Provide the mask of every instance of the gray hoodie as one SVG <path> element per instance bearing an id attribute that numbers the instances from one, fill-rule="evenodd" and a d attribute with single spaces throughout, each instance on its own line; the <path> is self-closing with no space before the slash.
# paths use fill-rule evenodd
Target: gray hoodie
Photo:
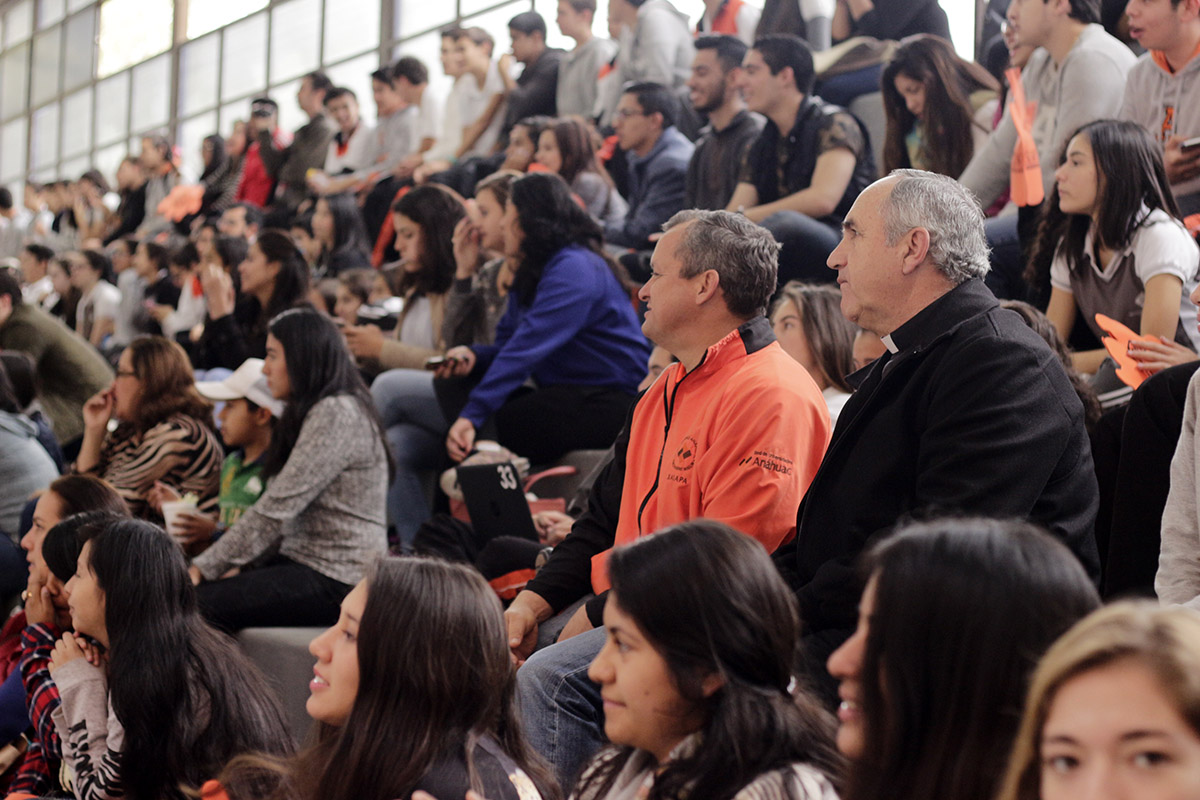
<path id="1" fill-rule="evenodd" d="M 18 527 L 22 509 L 33 493 L 46 488 L 58 475 L 58 471 L 52 459 L 36 438 L 37 429 L 34 423 L 23 415 L 0 411 L 0 493 L 0 530 L 12 537 L 19 533 Z"/>
<path id="2" fill-rule="evenodd" d="M 1158 51 L 1150 51 L 1140 57 L 1128 74 L 1120 118 L 1134 122 L 1146 129 L 1157 141 L 1164 142 L 1174 134 L 1189 138 L 1200 136 L 1200 59 L 1194 56 L 1177 72 L 1171 74 L 1164 55 Z M 1177 200 L 1190 207 L 1185 213 L 1196 210 L 1200 205 L 1200 197 L 1191 203 L 1183 203 L 1183 198 L 1200 193 L 1200 175 L 1172 185 Z"/>
<path id="3" fill-rule="evenodd" d="M 655 82 L 677 90 L 684 86 L 689 76 L 694 53 L 694 39 L 688 19 L 667 0 L 647 0 L 638 9 L 636 25 L 631 29 L 623 30 L 620 37 L 620 49 L 613 71 L 603 79 L 597 103 L 602 125 L 609 124 L 620 98 L 620 89 L 630 82 Z"/>

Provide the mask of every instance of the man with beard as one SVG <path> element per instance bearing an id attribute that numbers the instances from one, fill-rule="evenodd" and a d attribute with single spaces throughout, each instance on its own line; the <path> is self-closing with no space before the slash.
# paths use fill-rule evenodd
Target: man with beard
<path id="1" fill-rule="evenodd" d="M 695 43 L 695 54 L 688 83 L 691 104 L 698 114 L 706 115 L 709 123 L 702 131 L 687 171 L 685 208 L 720 210 L 727 206 L 737 184 L 739 171 L 746 150 L 762 130 L 763 118 L 747 110 L 739 88 L 742 61 L 748 47 L 734 35 L 710 35 L 699 37 Z"/>

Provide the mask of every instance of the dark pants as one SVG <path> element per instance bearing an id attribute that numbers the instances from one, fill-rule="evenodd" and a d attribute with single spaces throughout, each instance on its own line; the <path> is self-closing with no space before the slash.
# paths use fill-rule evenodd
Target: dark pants
<path id="1" fill-rule="evenodd" d="M 846 108 L 858 97 L 881 91 L 881 77 L 883 64 L 873 64 L 853 71 L 842 73 L 820 81 L 816 89 L 816 94 L 827 102 Z"/>
<path id="2" fill-rule="evenodd" d="M 793 211 L 778 212 L 763 220 L 761 225 L 769 231 L 782 246 L 779 257 L 778 286 L 782 286 L 791 280 L 820 283 L 833 283 L 836 279 L 836 272 L 828 266 L 827 262 L 830 255 L 840 242 L 840 231 L 832 225 Z"/>
<path id="3" fill-rule="evenodd" d="M 1097 543 L 1107 539 L 1107 554 L 1101 549 L 1103 566 L 1102 595 L 1107 599 L 1126 595 L 1154 596 L 1154 579 L 1158 567 L 1161 522 L 1170 484 L 1170 466 L 1181 431 L 1187 387 L 1200 362 L 1192 362 L 1161 371 L 1145 381 L 1133 394 L 1127 406 L 1107 413 L 1093 433 L 1093 451 L 1101 497 L 1100 515 L 1097 521 Z"/>
<path id="4" fill-rule="evenodd" d="M 538 465 L 551 462 L 574 449 L 604 449 L 612 445 L 625 420 L 634 397 L 612 388 L 569 385 L 555 385 L 532 390 L 517 390 L 494 415 L 498 441 L 514 452 L 530 459 L 531 464 Z"/>
<path id="5" fill-rule="evenodd" d="M 338 620 L 340 603 L 352 587 L 325 576 L 308 567 L 278 555 L 265 565 L 230 578 L 204 583 L 197 587 L 197 594 L 202 615 L 213 625 L 229 632 L 236 632 L 247 627 L 296 627 L 333 625 Z"/>

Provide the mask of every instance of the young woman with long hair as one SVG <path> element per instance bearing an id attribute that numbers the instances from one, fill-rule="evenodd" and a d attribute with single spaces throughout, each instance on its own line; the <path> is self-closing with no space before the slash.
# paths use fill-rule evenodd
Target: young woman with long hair
<path id="1" fill-rule="evenodd" d="M 308 649 L 317 659 L 306 708 L 316 723 L 313 746 L 289 761 L 274 764 L 259 758 L 237 759 L 222 774 L 218 782 L 232 800 L 361 800 L 365 798 L 407 798 L 419 789 L 440 798 L 461 798 L 470 789 L 491 800 L 556 800 L 557 788 L 523 740 L 515 700 L 515 677 L 499 602 L 486 582 L 468 567 L 428 559 L 390 558 L 380 560 L 343 600 L 338 623 L 312 641 Z M 210 798 L 218 787 L 210 785 L 205 796 Z"/>
<path id="2" fill-rule="evenodd" d="M 1190 609 L 1124 601 L 1098 610 L 1067 631 L 1042 658 L 1033 678 L 999 800 L 1071 800 L 1082 797 L 1135 797 L 1145 800 L 1200 797 L 1200 618 Z M 1100 786 L 1107 795 L 1094 794 Z"/>
<path id="3" fill-rule="evenodd" d="M 352 353 L 358 358 L 376 360 L 383 369 L 409 368 L 420 369 L 428 359 L 443 352 L 451 343 L 445 341 L 443 325 L 446 312 L 446 300 L 455 276 L 453 237 L 456 224 L 467 215 L 462 198 L 450 189 L 436 185 L 415 187 L 394 202 L 392 210 L 396 234 L 395 247 L 401 256 L 398 292 L 404 299 L 404 306 L 393 337 L 386 337 L 377 326 L 348 326 L 345 330 L 346 340 Z"/>
<path id="4" fill-rule="evenodd" d="M 542 132 L 537 142 L 536 160 L 549 171 L 560 175 L 583 202 L 588 212 L 601 224 L 619 221 L 627 214 L 628 206 L 597 159 L 592 131 L 583 120 L 572 117 L 557 119 Z"/>
<path id="5" fill-rule="evenodd" d="M 182 552 L 170 536 L 154 525 L 137 520 L 116 520 L 97 529 L 80 529 L 90 537 L 83 543 L 75 574 L 66 586 L 74 633 L 65 633 L 55 648 L 49 668 L 63 702 L 53 713 L 74 795 L 81 800 L 124 796 L 133 800 L 184 799 L 237 754 L 254 751 L 286 754 L 292 749 L 281 709 L 264 677 L 232 641 L 205 623 L 200 616 Z"/>
<path id="6" fill-rule="evenodd" d="M 618 266 L 603 254 L 601 228 L 574 200 L 566 183 L 557 175 L 536 172 L 513 182 L 504 218 L 505 254 L 519 261 L 504 317 L 500 320 L 494 345 L 452 348 L 442 375 L 470 376 L 479 380 L 446 436 L 450 458 L 460 461 L 472 449 L 478 429 L 494 418 L 500 443 L 538 463 L 546 463 L 572 449 L 608 447 L 619 430 L 644 373 L 650 346 L 643 335 Z M 531 376 L 539 388 L 529 391 L 521 388 Z"/>
<path id="7" fill-rule="evenodd" d="M 835 422 L 840 411 L 854 390 L 845 377 L 854 371 L 853 346 L 857 327 L 843 316 L 840 310 L 840 293 L 839 288 L 825 284 L 808 284 L 791 280 L 780 291 L 770 315 L 776 337 L 785 351 L 806 369 L 821 390 L 829 410 L 831 422 Z"/>
<path id="8" fill-rule="evenodd" d="M 918 168 L 957 178 L 962 173 L 975 151 L 990 135 L 999 84 L 983 67 L 959 58 L 950 42 L 932 34 L 918 34 L 903 40 L 884 69 L 881 78 L 886 123 L 883 174 L 902 168 Z"/>
<path id="9" fill-rule="evenodd" d="M 271 321 L 263 368 L 272 395 L 286 404 L 262 459 L 266 490 L 224 535 L 192 562 L 191 574 L 194 581 L 208 580 L 199 589 L 201 607 L 210 621 L 232 631 L 251 626 L 330 624 L 337 616 L 338 604 L 386 548 L 384 507 L 388 476 L 388 455 L 382 427 L 368 392 L 335 324 L 312 308 L 288 310 Z M 230 569 L 247 567 L 253 561 L 257 565 L 232 577 L 222 578 Z"/>
<path id="10" fill-rule="evenodd" d="M 360 268 L 371 268 L 370 249 L 361 213 L 351 194 L 322 195 L 316 202 L 311 221 L 313 236 L 320 244 L 321 248 L 316 265 L 318 273 L 324 276 L 335 276 L 345 270 Z"/>
<path id="11" fill-rule="evenodd" d="M 860 606 L 857 631 L 828 659 L 829 672 L 840 684 L 838 747 L 850 760 L 844 800 L 975 800 L 992 797 L 998 791 L 1028 682 L 1038 658 L 1062 632 L 1099 605 L 1098 593 L 1074 555 L 1062 544 L 1027 523 L 970 518 L 912 524 L 884 540 L 863 559 L 867 581 Z"/>
<path id="12" fill-rule="evenodd" d="M 96 475 L 111 484 L 127 503 L 133 515 L 158 520 L 158 515 L 149 504 L 149 494 L 156 482 L 164 482 L 183 494 L 190 492 L 198 496 L 200 510 L 215 510 L 223 452 L 213 426 L 212 404 L 196 393 L 193 373 L 186 354 L 179 345 L 164 338 L 147 336 L 135 339 L 120 357 L 112 386 L 88 399 L 83 408 L 85 431 L 74 469 L 79 473 Z M 118 427 L 110 433 L 107 427 L 116 418 Z"/>
<path id="13" fill-rule="evenodd" d="M 783 800 L 834 800 L 843 764 L 833 744 L 834 720 L 793 678 L 792 670 L 799 643 L 800 621 L 793 596 L 759 543 L 723 524 L 700 520 L 683 523 L 614 550 L 607 563 L 612 589 L 604 610 L 606 642 L 587 672 L 604 697 L 604 729 L 613 746 L 599 753 L 582 775 L 573 795 L 580 800 L 611 800 L 635 796 L 653 800 L 687 797 L 691 800 Z"/>
<path id="14" fill-rule="evenodd" d="M 276 230 L 265 230 L 249 247 L 245 258 L 237 267 L 239 282 L 222 267 L 210 263 L 204 270 L 201 279 L 209 309 L 202 334 L 192 347 L 192 357 L 197 369 L 206 370 L 215 368 L 236 369 L 248 358 L 263 358 L 265 354 L 268 322 L 283 311 L 307 303 L 310 270 L 302 255 L 287 234 Z"/>
<path id="15" fill-rule="evenodd" d="M 1056 185 L 1047 201 L 1033 256 L 1026 271 L 1026 281 L 1037 287 L 1048 273 L 1052 289 L 1046 315 L 1068 342 L 1079 311 L 1098 340 L 1105 333 L 1094 318 L 1101 312 L 1154 341 L 1137 343 L 1148 353 L 1146 361 L 1166 354 L 1178 363 L 1195 359 L 1200 342 L 1196 307 L 1188 296 L 1196 288 L 1200 249 L 1183 225 L 1162 163 L 1161 148 L 1140 126 L 1127 121 L 1102 120 L 1082 126 L 1068 142 L 1056 175 Z M 1094 374 L 1108 355 L 1103 348 L 1074 353 L 1073 362 L 1081 372 Z"/>

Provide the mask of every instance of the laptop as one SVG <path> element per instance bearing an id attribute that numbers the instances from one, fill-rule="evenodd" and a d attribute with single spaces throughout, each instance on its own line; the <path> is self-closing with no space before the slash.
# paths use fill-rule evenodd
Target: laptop
<path id="1" fill-rule="evenodd" d="M 473 526 L 481 537 L 489 540 L 501 536 L 514 536 L 535 541 L 539 539 L 517 469 L 511 462 L 457 467 L 457 477 Z"/>

